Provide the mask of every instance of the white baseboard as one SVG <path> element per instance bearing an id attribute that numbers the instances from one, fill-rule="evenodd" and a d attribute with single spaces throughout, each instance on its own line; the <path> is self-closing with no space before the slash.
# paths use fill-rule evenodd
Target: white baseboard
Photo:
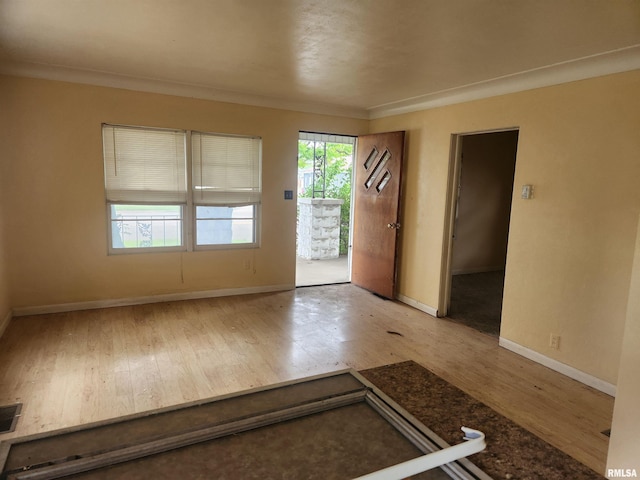
<path id="1" fill-rule="evenodd" d="M 437 317 L 438 312 L 436 308 L 430 306 L 422 303 L 416 300 L 406 296 L 398 294 L 396 297 L 399 301 L 435 317 Z"/>
<path id="2" fill-rule="evenodd" d="M 539 353 L 500 336 L 499 341 L 499 345 L 506 349 L 511 351 L 560 373 L 609 395 L 615 397 L 616 393 L 616 386 L 582 371 Z"/>
<path id="3" fill-rule="evenodd" d="M 55 313 L 73 311 L 135 305 L 173 301 L 187 300 L 259 293 L 264 293 L 291 290 L 296 287 L 291 284 L 276 285 L 223 289 L 156 295 L 140 297 L 82 302 L 50 305 L 26 307 L 19 307 L 12 309 L 13 316 L 22 316 Z"/>
<path id="4" fill-rule="evenodd" d="M 5 317 L 5 318 L 0 321 L 0 337 L 2 337 L 12 318 L 12 311 L 9 311 Z"/>

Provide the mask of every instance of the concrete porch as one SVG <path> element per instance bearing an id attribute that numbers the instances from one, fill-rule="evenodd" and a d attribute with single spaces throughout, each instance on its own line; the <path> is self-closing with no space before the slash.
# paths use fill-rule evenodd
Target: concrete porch
<path id="1" fill-rule="evenodd" d="M 321 285 L 350 282 L 350 276 L 348 260 L 348 255 L 342 255 L 337 258 L 317 260 L 306 259 L 298 256 L 296 263 L 296 287 L 304 286 Z"/>

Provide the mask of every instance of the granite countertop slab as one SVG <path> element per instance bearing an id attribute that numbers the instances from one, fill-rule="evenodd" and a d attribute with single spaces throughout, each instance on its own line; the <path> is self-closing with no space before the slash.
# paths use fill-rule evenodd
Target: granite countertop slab
<path id="1" fill-rule="evenodd" d="M 359 372 L 366 378 L 452 446 L 460 442 L 460 426 L 464 425 L 485 432 L 487 449 L 468 458 L 472 462 L 495 479 L 527 480 L 531 479 L 558 480 L 600 480 L 604 478 L 586 466 L 538 437 L 413 361 L 409 361 L 366 370 Z"/>

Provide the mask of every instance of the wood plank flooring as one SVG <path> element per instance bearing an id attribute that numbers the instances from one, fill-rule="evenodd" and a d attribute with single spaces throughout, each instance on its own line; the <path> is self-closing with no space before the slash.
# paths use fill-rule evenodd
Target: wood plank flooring
<path id="1" fill-rule="evenodd" d="M 0 440 L 82 424 L 345 368 L 363 369 L 412 359 L 598 472 L 605 471 L 608 438 L 599 432 L 610 427 L 613 408 L 613 398 L 499 347 L 496 338 L 444 319 L 437 319 L 398 302 L 385 301 L 350 284 L 296 289 L 292 291 L 145 305 L 14 318 L 0 340 L 0 405 L 23 402 L 22 416 L 14 433 L 0 434 Z"/>

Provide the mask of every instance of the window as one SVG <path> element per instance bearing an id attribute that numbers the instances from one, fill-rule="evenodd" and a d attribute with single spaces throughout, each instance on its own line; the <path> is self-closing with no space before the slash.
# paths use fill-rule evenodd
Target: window
<path id="1" fill-rule="evenodd" d="M 103 125 L 103 144 L 110 253 L 187 250 L 214 248 L 244 248 L 258 245 L 259 219 L 261 196 L 261 138 L 244 137 L 185 131 L 123 126 Z M 186 147 L 189 137 L 192 143 L 190 153 Z"/>
<path id="2" fill-rule="evenodd" d="M 169 250 L 183 249 L 185 244 L 184 237 L 184 212 L 187 200 L 185 132 L 180 131 L 104 125 L 103 134 L 106 197 L 109 223 L 110 252 L 125 251 L 129 249 L 161 248 Z"/>
<path id="3" fill-rule="evenodd" d="M 196 246 L 211 245 L 256 245 L 258 211 L 261 199 L 260 162 L 261 141 L 257 138 L 226 136 L 193 132 L 191 136 L 193 165 L 193 202 L 195 206 L 196 238 Z"/>
<path id="4" fill-rule="evenodd" d="M 110 213 L 112 249 L 123 248 L 174 247 L 181 247 L 183 243 L 183 207 L 176 205 L 132 205 L 110 204 Z"/>

